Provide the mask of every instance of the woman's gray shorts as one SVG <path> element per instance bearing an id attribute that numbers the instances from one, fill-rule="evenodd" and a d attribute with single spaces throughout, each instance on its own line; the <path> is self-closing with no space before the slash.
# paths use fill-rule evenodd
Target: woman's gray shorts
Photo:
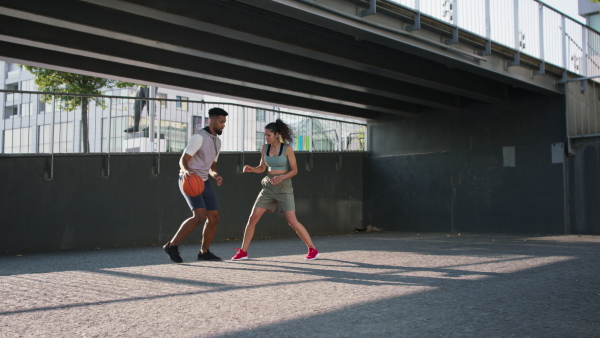
<path id="1" fill-rule="evenodd" d="M 279 175 L 268 175 L 262 179 L 261 184 L 263 188 L 259 194 L 255 202 L 254 207 L 259 207 L 267 209 L 272 212 L 274 212 L 278 204 L 280 207 L 282 212 L 289 211 L 295 211 L 295 204 L 291 179 L 286 179 L 275 185 L 270 184 L 270 179 Z"/>

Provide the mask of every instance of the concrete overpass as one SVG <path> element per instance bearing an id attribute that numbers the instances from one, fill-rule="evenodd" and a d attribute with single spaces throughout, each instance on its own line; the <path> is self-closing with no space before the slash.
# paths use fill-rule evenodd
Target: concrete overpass
<path id="1" fill-rule="evenodd" d="M 422 17 L 419 30 L 409 30 L 414 24 L 416 12 L 389 2 L 379 1 L 375 15 L 361 17 L 360 13 L 369 8 L 369 1 L 330 0 L 322 1 L 286 0 L 208 1 L 64 0 L 59 2 L 2 0 L 0 4 L 0 57 L 6 60 L 111 78 L 208 92 L 371 119 L 387 114 L 412 117 L 430 109 L 457 111 L 471 102 L 507 104 L 515 88 L 546 95 L 560 94 L 555 83 L 563 73 L 562 69 L 548 65 L 544 74 L 534 75 L 542 61 L 523 55 L 518 66 L 509 66 L 519 53 L 493 43 L 489 47 L 489 55 L 481 56 L 486 50 L 486 40 L 465 31 L 458 32 L 458 44 L 445 43 L 453 37 L 453 25 Z"/>

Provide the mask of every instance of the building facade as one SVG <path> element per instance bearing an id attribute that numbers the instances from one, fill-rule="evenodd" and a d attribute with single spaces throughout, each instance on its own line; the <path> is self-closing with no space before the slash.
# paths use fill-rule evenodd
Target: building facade
<path id="1" fill-rule="evenodd" d="M 181 152 L 191 135 L 208 124 L 207 111 L 213 107 L 221 107 L 230 113 L 222 138 L 224 151 L 258 151 L 264 142 L 264 128 L 266 124 L 280 118 L 292 126 L 296 133 L 293 145 L 296 151 L 358 151 L 366 149 L 365 139 L 366 123 L 362 121 L 291 109 L 284 110 L 267 104 L 253 103 L 201 93 L 185 92 L 168 88 L 148 87 L 144 92 L 140 87 L 124 88 L 104 88 L 101 96 L 93 97 L 83 96 L 45 95 L 39 92 L 34 80 L 34 76 L 17 64 L 0 61 L 0 84 L 2 105 L 0 131 L 2 131 L 1 148 L 3 154 L 67 153 L 85 153 L 83 135 L 87 134 L 88 153 L 155 152 Z M 84 132 L 81 103 L 76 103 L 73 110 L 69 106 L 73 99 L 87 100 L 87 133 Z"/>

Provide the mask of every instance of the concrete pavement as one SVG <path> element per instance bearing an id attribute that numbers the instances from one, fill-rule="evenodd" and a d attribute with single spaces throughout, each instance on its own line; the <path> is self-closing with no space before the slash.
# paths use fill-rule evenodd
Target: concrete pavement
<path id="1" fill-rule="evenodd" d="M 197 262 L 195 256 L 200 244 L 182 245 L 183 264 L 171 264 L 160 246 L 154 246 L 0 256 L 0 337 L 70 336 L 201 337 L 433 337 L 442 336 L 503 337 L 591 337 L 600 336 L 600 236 L 531 236 L 416 234 L 382 232 L 313 237 L 322 255 L 317 261 L 304 261 L 305 247 L 298 238 L 254 240 L 250 248 L 248 261 L 229 262 L 240 242 L 215 242 L 210 250 L 228 260 L 220 262 Z"/>

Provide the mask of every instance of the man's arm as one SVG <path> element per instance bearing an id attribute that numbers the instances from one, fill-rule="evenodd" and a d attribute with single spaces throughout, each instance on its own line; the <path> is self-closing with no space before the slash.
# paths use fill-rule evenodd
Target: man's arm
<path id="1" fill-rule="evenodd" d="M 190 170 L 188 165 L 189 161 L 192 157 L 192 156 L 184 152 L 181 157 L 179 163 L 184 178 L 187 178 L 191 175 Z"/>
<path id="2" fill-rule="evenodd" d="M 218 173 L 216 168 L 217 164 L 217 162 L 213 162 L 209 171 L 209 175 L 213 177 L 216 181 L 217 182 L 217 186 L 221 186 L 223 181 L 223 179 Z"/>

